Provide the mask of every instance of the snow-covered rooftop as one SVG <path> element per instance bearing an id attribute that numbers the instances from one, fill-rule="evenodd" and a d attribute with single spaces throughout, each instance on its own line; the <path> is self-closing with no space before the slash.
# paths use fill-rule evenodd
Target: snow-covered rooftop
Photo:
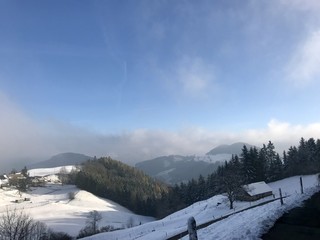
<path id="1" fill-rule="evenodd" d="M 264 193 L 272 191 L 268 184 L 266 184 L 263 180 L 262 182 L 258 182 L 249 184 L 244 186 L 245 191 L 251 196 L 253 196 Z"/>

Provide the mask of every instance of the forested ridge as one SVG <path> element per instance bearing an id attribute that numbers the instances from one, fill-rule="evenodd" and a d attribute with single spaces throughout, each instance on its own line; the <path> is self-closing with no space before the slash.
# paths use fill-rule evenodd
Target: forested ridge
<path id="1" fill-rule="evenodd" d="M 315 174 L 320 172 L 320 140 L 311 138 L 307 141 L 302 137 L 298 147 L 292 146 L 280 156 L 275 150 L 274 145 L 270 140 L 267 145 L 263 144 L 262 148 L 252 147 L 248 148 L 244 145 L 240 156 L 236 155 L 232 156 L 231 160 L 227 162 L 223 165 L 218 167 L 217 171 L 205 177 L 201 176 L 197 179 L 193 179 L 187 183 L 182 183 L 174 187 L 174 191 L 185 206 L 189 205 L 195 202 L 209 198 L 217 194 L 230 191 L 230 187 L 233 191 L 238 186 L 260 181 L 270 182 L 297 175 Z"/>
<path id="2" fill-rule="evenodd" d="M 114 201 L 124 206 L 137 213 L 154 216 L 160 218 L 185 207 L 195 202 L 209 198 L 217 194 L 227 192 L 229 200 L 234 200 L 234 193 L 236 188 L 244 184 L 261 181 L 270 182 L 296 175 L 313 174 L 320 172 L 320 140 L 315 140 L 311 138 L 307 141 L 302 137 L 298 147 L 292 146 L 280 156 L 275 150 L 274 144 L 270 141 L 265 145 L 260 148 L 254 147 L 247 148 L 244 144 L 241 155 L 233 155 L 229 162 L 228 160 L 214 172 L 205 177 L 201 176 L 197 179 L 193 179 L 186 183 L 182 183 L 171 187 L 156 181 L 141 171 L 117 161 L 113 160 L 109 157 L 92 160 L 87 161 L 76 175 L 75 182 L 78 187 Z"/>
<path id="3" fill-rule="evenodd" d="M 80 188 L 88 191 L 98 196 L 107 198 L 120 204 L 139 214 L 156 216 L 158 215 L 156 211 L 155 202 L 168 193 L 168 187 L 163 183 L 156 181 L 139 170 L 125 164 L 119 161 L 114 160 L 109 157 L 104 157 L 99 159 L 89 160 L 83 164 L 80 171 L 73 177 L 76 185 Z"/>

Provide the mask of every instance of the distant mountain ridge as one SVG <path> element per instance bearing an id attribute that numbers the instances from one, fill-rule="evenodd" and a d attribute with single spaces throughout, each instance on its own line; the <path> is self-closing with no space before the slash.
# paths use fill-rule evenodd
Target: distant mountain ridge
<path id="1" fill-rule="evenodd" d="M 47 168 L 63 166 L 72 165 L 78 165 L 90 159 L 92 159 L 94 158 L 83 154 L 78 153 L 66 152 L 68 153 L 63 153 L 52 156 L 50 159 L 36 163 L 32 164 L 31 163 L 28 167 L 27 165 L 28 169 L 41 168 Z"/>
<path id="2" fill-rule="evenodd" d="M 220 164 L 220 162 L 211 163 L 201 160 L 197 160 L 195 156 L 170 155 L 171 156 L 164 156 L 158 157 L 154 159 L 144 161 L 136 164 L 135 167 L 143 171 L 150 176 L 172 185 L 178 183 L 187 181 L 193 178 L 198 178 L 200 174 L 206 176 L 216 170 Z"/>
<path id="3" fill-rule="evenodd" d="M 250 147 L 254 147 L 256 146 L 252 145 L 242 142 L 237 142 L 230 145 L 225 144 L 221 145 L 218 146 L 209 151 L 206 155 L 210 155 L 225 154 L 231 154 L 236 155 L 234 154 L 240 155 L 242 151 L 243 146 L 246 145 L 246 146 L 249 150 Z"/>
<path id="4" fill-rule="evenodd" d="M 232 155 L 240 155 L 242 151 L 243 146 L 245 145 L 249 148 L 255 146 L 242 142 L 238 142 L 230 145 L 220 145 L 214 148 L 204 155 L 200 156 L 192 155 L 194 156 L 185 156 L 177 155 L 163 156 L 148 160 L 137 163 L 135 167 L 143 171 L 148 175 L 172 185 L 177 183 L 184 182 L 191 180 L 192 178 L 197 179 L 201 175 L 205 177 L 215 171 L 218 167 L 218 166 L 231 159 Z"/>

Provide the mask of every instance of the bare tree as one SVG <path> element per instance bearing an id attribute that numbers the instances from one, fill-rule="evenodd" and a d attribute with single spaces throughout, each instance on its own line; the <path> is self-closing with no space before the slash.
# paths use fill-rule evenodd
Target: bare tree
<path id="1" fill-rule="evenodd" d="M 66 184 L 69 183 L 69 174 L 65 166 L 61 167 L 61 168 L 58 174 L 58 177 L 62 184 Z"/>
<path id="2" fill-rule="evenodd" d="M 5 213 L 0 217 L 0 236 L 2 240 L 41 240 L 44 235 L 47 231 L 47 228 L 44 223 L 36 222 L 29 216 L 22 211 L 15 210 L 11 210 L 7 209 Z"/>
<path id="3" fill-rule="evenodd" d="M 15 209 L 11 210 L 7 208 L 6 212 L 0 216 L 0 239 L 3 240 L 70 240 L 73 238 L 66 233 L 58 232 L 59 233 L 54 232 L 50 229 L 43 222 L 35 221 L 21 210 Z"/>
<path id="4" fill-rule="evenodd" d="M 98 223 L 102 218 L 101 214 L 98 211 L 94 210 L 95 211 L 91 211 L 87 217 L 86 226 L 82 229 L 80 231 L 78 237 L 80 237 L 80 238 L 96 234 L 100 232 L 99 228 Z"/>
<path id="5" fill-rule="evenodd" d="M 241 191 L 242 180 L 241 177 L 239 170 L 233 163 L 230 163 L 225 166 L 221 173 L 220 179 L 220 183 L 222 188 L 226 193 L 230 204 L 230 209 L 233 209 L 233 204 L 237 197 Z"/>
<path id="6" fill-rule="evenodd" d="M 134 226 L 134 219 L 132 216 L 128 219 L 127 224 L 127 228 L 130 228 Z"/>
<path id="7" fill-rule="evenodd" d="M 102 219 L 102 215 L 97 211 L 95 210 L 90 212 L 87 220 L 87 225 L 91 226 L 91 230 L 92 229 L 94 233 L 97 233 L 99 231 L 98 222 Z"/>
<path id="8" fill-rule="evenodd" d="M 224 176 L 221 181 L 222 181 L 222 187 L 226 192 L 230 205 L 230 209 L 231 209 L 235 208 L 233 204 L 236 199 L 241 188 L 241 185 L 235 176 L 227 175 L 229 176 Z"/>
<path id="9" fill-rule="evenodd" d="M 45 224 L 41 222 L 37 221 L 33 223 L 33 226 L 32 231 L 30 235 L 30 239 L 38 240 L 42 240 L 46 239 L 45 237 L 49 236 L 49 232 L 48 234 L 49 229 L 47 228 L 46 224 Z"/>

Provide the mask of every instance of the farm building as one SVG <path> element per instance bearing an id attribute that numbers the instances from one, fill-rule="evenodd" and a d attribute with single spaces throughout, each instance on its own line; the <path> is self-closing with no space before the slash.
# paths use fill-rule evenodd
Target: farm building
<path id="1" fill-rule="evenodd" d="M 6 175 L 0 175 L 0 187 L 2 187 L 8 185 L 8 179 Z"/>
<path id="2" fill-rule="evenodd" d="M 272 190 L 269 185 L 262 181 L 263 182 L 250 183 L 252 184 L 245 185 L 242 187 L 243 191 L 242 192 L 238 198 L 239 200 L 248 201 L 255 201 L 262 198 L 269 196 L 272 196 L 273 194 Z"/>
<path id="3" fill-rule="evenodd" d="M 30 177 L 31 181 L 31 185 L 34 187 L 41 187 L 45 186 L 45 179 L 42 177 Z"/>

